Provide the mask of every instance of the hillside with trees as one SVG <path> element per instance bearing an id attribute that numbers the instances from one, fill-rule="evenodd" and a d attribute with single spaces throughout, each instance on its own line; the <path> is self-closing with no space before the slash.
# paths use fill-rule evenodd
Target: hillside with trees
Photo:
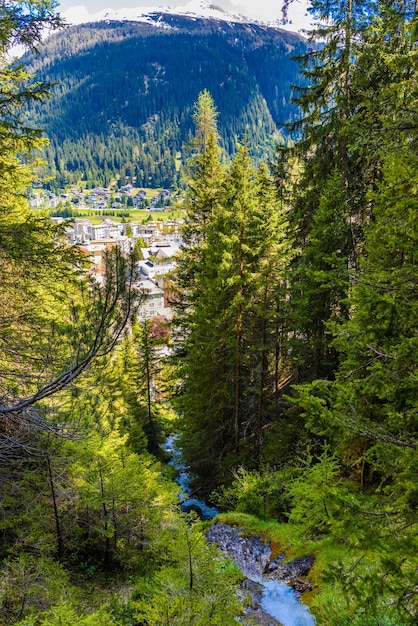
<path id="1" fill-rule="evenodd" d="M 310 555 L 313 564 L 302 596 L 320 626 L 411 626 L 417 622 L 417 346 L 418 340 L 417 229 L 417 18 L 415 1 L 312 1 L 318 17 L 331 19 L 317 32 L 324 46 L 310 49 L 300 60 L 306 83 L 297 91 L 301 118 L 295 123 L 299 138 L 293 145 L 279 147 L 270 170 L 251 156 L 245 139 L 230 159 L 225 159 L 216 101 L 207 89 L 199 93 L 190 119 L 193 136 L 186 171 L 184 246 L 170 285 L 177 310 L 170 333 L 136 319 L 140 295 L 133 285 L 134 257 L 109 253 L 103 282 L 90 278 L 84 256 L 65 242 L 62 229 L 53 225 L 47 215 L 29 209 L 27 193 L 39 174 L 38 152 L 46 140 L 27 123 L 26 105 L 43 99 L 48 89 L 20 65 L 10 64 L 8 53 L 17 42 L 34 49 L 45 27 L 58 27 L 54 1 L 2 2 L 0 28 L 0 477 L 0 624 L 25 626 L 230 625 L 246 622 L 249 594 L 237 591 L 243 574 L 204 537 L 210 523 L 182 511 L 163 443 L 168 435 L 176 432 L 196 490 L 221 509 L 219 518 L 269 542 L 277 557 Z M 159 356 L 168 341 L 172 347 L 170 359 Z"/>
<path id="2" fill-rule="evenodd" d="M 271 177 L 252 166 L 244 143 L 227 168 L 220 161 L 216 117 L 210 104 L 201 100 L 212 122 L 200 127 L 204 146 L 194 165 L 189 199 L 188 246 L 179 267 L 180 288 L 186 296 L 177 318 L 187 337 L 179 361 L 180 378 L 185 382 L 175 403 L 183 417 L 182 443 L 185 455 L 198 477 L 196 484 L 226 508 L 286 521 L 302 530 L 305 543 L 331 541 L 340 546 L 338 556 L 325 567 L 326 576 L 345 596 L 348 608 L 346 622 L 339 603 L 318 599 L 320 624 L 410 624 L 416 619 L 417 373 L 416 347 L 417 337 L 416 228 L 417 207 L 416 8 L 414 3 L 317 2 L 313 3 L 321 18 L 333 19 L 318 31 L 325 44 L 300 59 L 308 85 L 298 90 L 300 139 L 290 148 L 279 148 Z"/>
<path id="3" fill-rule="evenodd" d="M 294 119 L 297 110 L 292 101 L 292 85 L 298 83 L 299 67 L 292 57 L 305 51 L 306 43 L 302 37 L 271 27 L 206 19 L 194 19 L 184 16 L 162 15 L 155 13 L 154 23 L 110 21 L 74 26 L 47 39 L 37 56 L 23 59 L 40 80 L 57 84 L 51 90 L 51 97 L 38 106 L 30 106 L 30 116 L 49 138 L 50 144 L 46 150 L 49 170 L 60 187 L 86 180 L 93 185 L 108 185 L 111 180 L 135 181 L 138 186 L 167 187 L 180 182 L 180 164 L 187 160 L 188 142 L 193 135 L 192 111 L 199 92 L 207 88 L 216 100 L 221 114 L 220 129 L 223 149 L 229 156 L 246 133 L 254 157 L 266 159 L 273 155 L 275 145 L 282 135 L 285 123 Z M 166 27 L 161 28 L 161 18 Z"/>

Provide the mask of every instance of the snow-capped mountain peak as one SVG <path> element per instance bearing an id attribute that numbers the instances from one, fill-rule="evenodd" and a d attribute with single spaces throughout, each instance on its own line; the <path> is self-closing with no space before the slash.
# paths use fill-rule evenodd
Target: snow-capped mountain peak
<path id="1" fill-rule="evenodd" d="M 153 22 L 155 25 L 155 16 L 163 14 L 184 16 L 192 18 L 202 18 L 226 21 L 232 23 L 246 23 L 255 21 L 240 14 L 234 14 L 226 11 L 209 0 L 191 0 L 184 6 L 166 6 L 111 9 L 107 8 L 91 15 L 90 16 L 85 6 L 74 6 L 62 14 L 70 24 L 78 24 L 87 22 L 108 21 L 130 21 Z M 162 27 L 164 24 L 163 20 L 159 20 Z"/>

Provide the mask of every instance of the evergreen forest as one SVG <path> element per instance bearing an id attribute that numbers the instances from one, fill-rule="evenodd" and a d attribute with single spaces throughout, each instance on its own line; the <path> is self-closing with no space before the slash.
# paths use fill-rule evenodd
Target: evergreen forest
<path id="1" fill-rule="evenodd" d="M 163 445 L 168 435 L 175 433 L 193 477 L 193 489 L 222 511 L 217 518 L 270 541 L 276 554 L 313 555 L 309 590 L 302 596 L 319 626 L 412 626 L 418 619 L 417 535 L 418 291 L 417 6 L 414 0 L 311 0 L 318 25 L 298 60 L 303 79 L 293 89 L 299 113 L 288 124 L 295 141 L 279 144 L 268 163 L 255 158 L 245 133 L 227 159 L 216 92 L 201 88 L 190 111 L 190 145 L 183 172 L 186 180 L 184 242 L 171 285 L 175 315 L 170 327 L 155 319 L 139 324 L 137 310 L 143 296 L 135 290 L 135 257 L 109 251 L 102 283 L 94 279 L 80 250 L 67 244 L 62 226 L 53 224 L 46 213 L 29 209 L 28 191 L 46 169 L 40 155 L 49 142 L 27 114 L 47 99 L 50 87 L 9 55 L 17 43 L 36 50 L 46 29 L 61 28 L 55 0 L 5 1 L 0 7 L 0 624 L 27 626 L 196 626 L 245 624 L 246 594 L 236 592 L 243 579 L 241 571 L 204 538 L 210 523 L 179 509 L 178 488 Z M 161 358 L 161 347 L 169 345 L 171 357 Z"/>

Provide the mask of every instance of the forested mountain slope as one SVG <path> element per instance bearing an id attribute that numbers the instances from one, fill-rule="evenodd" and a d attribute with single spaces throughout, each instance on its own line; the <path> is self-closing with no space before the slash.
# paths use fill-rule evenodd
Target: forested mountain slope
<path id="1" fill-rule="evenodd" d="M 50 100 L 30 109 L 30 120 L 43 129 L 51 141 L 46 156 L 59 185 L 87 178 L 93 183 L 108 183 L 113 177 L 135 178 L 139 185 L 170 186 L 178 175 L 180 154 L 191 135 L 193 105 L 202 89 L 208 89 L 218 104 L 220 131 L 224 148 L 230 155 L 245 133 L 255 157 L 270 155 L 284 125 L 295 117 L 296 109 L 291 102 L 293 85 L 300 80 L 298 65 L 292 57 L 306 51 L 306 41 L 298 35 L 268 26 L 167 14 L 153 13 L 148 22 L 108 21 L 73 26 L 48 39 L 38 56 L 23 58 L 39 80 L 55 83 Z"/>

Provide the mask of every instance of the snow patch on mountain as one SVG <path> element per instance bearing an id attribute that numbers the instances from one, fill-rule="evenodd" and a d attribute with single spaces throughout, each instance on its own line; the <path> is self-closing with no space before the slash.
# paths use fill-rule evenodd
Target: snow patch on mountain
<path id="1" fill-rule="evenodd" d="M 193 18 L 202 18 L 218 20 L 233 23 L 264 23 L 269 25 L 280 26 L 277 20 L 273 22 L 259 22 L 239 14 L 234 14 L 226 11 L 209 0 L 192 0 L 184 6 L 167 6 L 112 9 L 104 9 L 90 16 L 85 6 L 74 6 L 62 14 L 70 24 L 77 24 L 89 22 L 106 21 L 136 21 L 152 23 L 163 27 L 167 27 L 162 17 L 156 22 L 156 17 L 164 14 L 185 16 Z"/>

